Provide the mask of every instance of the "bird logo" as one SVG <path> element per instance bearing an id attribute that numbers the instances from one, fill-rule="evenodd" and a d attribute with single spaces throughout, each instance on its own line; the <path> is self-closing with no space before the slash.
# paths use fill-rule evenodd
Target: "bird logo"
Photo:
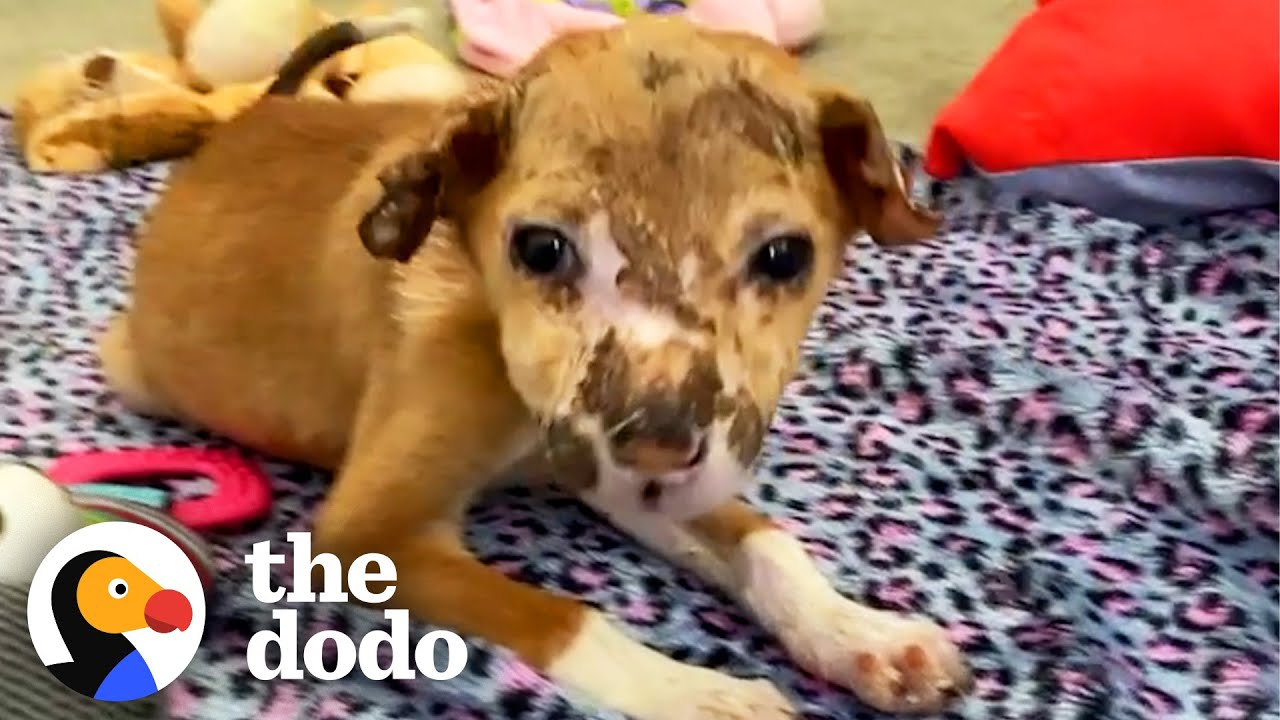
<path id="1" fill-rule="evenodd" d="M 186 668 L 198 648 L 204 624 L 204 594 L 195 566 L 176 543 L 151 527 L 125 522 L 108 522 L 87 526 L 64 538 L 42 561 L 33 579 L 28 602 L 28 621 L 33 644 L 46 668 L 65 686 L 87 697 L 106 702 L 125 702 L 151 696 L 173 681 Z"/>

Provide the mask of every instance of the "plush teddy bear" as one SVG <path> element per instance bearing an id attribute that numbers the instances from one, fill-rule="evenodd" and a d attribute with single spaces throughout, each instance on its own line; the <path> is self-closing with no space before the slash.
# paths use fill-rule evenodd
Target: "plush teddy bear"
<path id="1" fill-rule="evenodd" d="M 433 47 L 410 35 L 390 35 L 359 45 L 337 55 L 317 70 L 328 90 L 341 99 L 353 102 L 414 99 L 442 102 L 461 94 L 470 86 L 474 78 L 473 74 L 464 72 Z"/>
<path id="2" fill-rule="evenodd" d="M 301 0 L 218 0 L 202 13 L 198 11 L 200 0 L 157 0 L 172 54 L 183 59 L 184 69 L 196 87 L 213 88 L 255 82 L 271 76 L 304 37 L 338 19 Z M 440 100 L 463 90 L 467 77 L 441 53 L 418 38 L 406 34 L 380 38 L 340 53 L 315 72 L 325 89 L 340 98 L 355 101 L 417 97 Z M 395 11 L 380 2 L 366 2 L 356 13 L 364 16 L 396 14 L 422 24 L 426 20 L 420 9 Z M 247 37 L 255 49 L 243 50 Z"/>
<path id="3" fill-rule="evenodd" d="M 255 83 L 272 76 L 296 46 L 309 35 L 332 20 L 306 0 L 214 0 L 206 6 L 202 0 L 156 0 L 156 10 L 171 55 L 181 62 L 189 84 L 196 89 L 205 91 L 224 86 Z"/>
<path id="4" fill-rule="evenodd" d="M 190 154 L 218 126 L 256 102 L 272 81 L 280 64 L 301 41 L 336 18 L 318 10 L 307 0 L 214 0 L 206 6 L 202 0 L 155 0 L 156 14 L 168 47 L 168 55 L 102 50 L 87 52 L 39 69 L 19 90 L 15 104 L 13 132 L 29 168 L 34 172 L 89 173 Z M 398 98 L 439 100 L 464 90 L 467 76 L 440 53 L 414 36 L 383 37 L 339 54 L 315 70 L 300 92 L 302 96 L 359 102 Z M 396 12 L 407 26 L 421 26 L 426 19 L 420 8 Z M 361 14 L 382 14 L 382 7 L 369 4 Z"/>

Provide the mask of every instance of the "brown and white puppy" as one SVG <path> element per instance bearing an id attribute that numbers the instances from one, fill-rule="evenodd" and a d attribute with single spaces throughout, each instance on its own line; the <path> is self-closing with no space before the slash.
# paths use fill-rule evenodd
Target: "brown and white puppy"
<path id="1" fill-rule="evenodd" d="M 864 99 L 809 84 L 787 54 L 751 37 L 699 31 L 679 19 L 648 19 L 555 41 L 510 83 L 493 83 L 441 108 L 418 104 L 345 105 L 271 96 L 226 126 L 174 175 L 140 239 L 132 304 L 103 338 L 102 361 L 115 390 L 135 409 L 198 423 L 265 452 L 336 470 L 336 482 L 314 522 L 316 546 L 348 560 L 369 551 L 393 558 L 401 579 L 393 601 L 423 620 L 504 645 L 563 685 L 641 720 L 790 718 L 795 713 L 775 687 L 676 662 L 636 642 L 597 610 L 505 577 L 472 557 L 460 538 L 464 509 L 479 491 L 524 457 L 544 458 L 561 483 L 645 543 L 725 588 L 781 639 L 797 663 L 887 711 L 935 711 L 967 686 L 966 665 L 941 628 L 929 622 L 869 608 L 839 595 L 794 539 L 739 499 L 810 319 L 848 239 L 862 228 L 882 244 L 906 244 L 932 236 L 937 218 L 913 205 L 872 107 Z"/>

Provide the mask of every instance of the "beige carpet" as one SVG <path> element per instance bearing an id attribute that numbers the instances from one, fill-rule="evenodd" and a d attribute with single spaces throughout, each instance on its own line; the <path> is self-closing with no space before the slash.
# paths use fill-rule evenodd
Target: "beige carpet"
<path id="1" fill-rule="evenodd" d="M 1034 0 L 827 0 L 828 28 L 820 45 L 810 54 L 808 62 L 815 74 L 851 87 L 871 98 L 890 132 L 903 140 L 921 143 L 935 113 L 968 80 L 1016 20 L 1031 8 Z M 0 104 L 8 106 L 18 83 L 38 65 L 65 54 L 101 47 L 121 49 L 161 49 L 160 36 L 153 18 L 152 0 L 0 0 Z M 436 16 L 432 40 L 444 48 L 443 0 L 418 0 Z M 324 7 L 337 10 L 357 6 L 358 1 L 319 0 Z"/>

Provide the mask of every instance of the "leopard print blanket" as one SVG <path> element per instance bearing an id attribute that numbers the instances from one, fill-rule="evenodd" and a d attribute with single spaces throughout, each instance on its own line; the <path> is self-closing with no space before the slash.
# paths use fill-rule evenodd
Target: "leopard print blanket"
<path id="1" fill-rule="evenodd" d="M 978 719 L 1277 718 L 1278 461 L 1278 217 L 1268 210 L 1226 215 L 1174 227 L 1141 228 L 1063 206 L 984 196 L 971 180 L 928 186 L 950 216 L 939 241 L 911 254 L 890 254 L 858 241 L 809 334 L 805 366 L 789 387 L 761 462 L 755 502 L 800 536 L 844 593 L 874 605 L 930 614 L 947 624 L 976 668 L 976 691 L 949 717 Z M 148 421 L 126 412 L 103 386 L 91 339 L 126 296 L 132 232 L 165 180 L 165 165 L 86 177 L 35 177 L 24 170 L 11 144 L 0 146 L 0 456 L 41 464 L 62 453 L 84 448 L 225 442 L 189 428 Z M 775 641 L 718 592 L 643 551 L 569 498 L 514 489 L 489 497 L 473 511 L 470 542 L 487 561 L 512 576 L 581 598 L 618 616 L 638 638 L 676 657 L 744 676 L 771 676 L 812 720 L 875 717 L 848 694 L 793 668 Z M 617 717 L 566 695 L 500 648 L 475 641 L 467 671 L 452 681 L 258 682 L 245 670 L 246 641 L 256 630 L 274 626 L 269 609 L 254 601 L 243 558 L 253 542 L 305 528 L 327 479 L 314 471 L 265 461 L 274 477 L 277 505 L 265 526 L 214 539 L 223 576 L 201 652 L 166 697 L 171 716 L 183 720 L 573 719 Z M 357 636 L 380 626 L 372 613 L 346 606 L 300 606 L 303 638 L 332 627 Z"/>

